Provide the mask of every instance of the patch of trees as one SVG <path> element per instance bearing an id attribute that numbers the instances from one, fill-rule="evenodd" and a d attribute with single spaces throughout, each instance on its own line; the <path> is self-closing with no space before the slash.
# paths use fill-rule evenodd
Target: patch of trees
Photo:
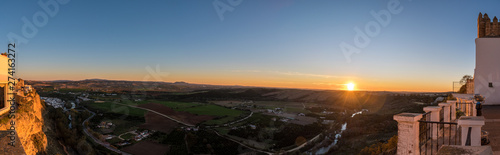
<path id="1" fill-rule="evenodd" d="M 340 153 L 355 154 L 359 153 L 362 149 L 366 147 L 381 141 L 385 141 L 397 134 L 397 122 L 393 120 L 393 114 L 360 114 L 348 119 L 347 125 L 347 129 L 343 132 L 336 146 L 331 149 L 328 154 L 336 154 Z"/>
<path id="2" fill-rule="evenodd" d="M 78 147 L 79 143 L 86 140 L 86 136 L 83 133 L 83 127 L 79 121 L 84 120 L 80 114 L 76 110 L 72 110 L 65 112 L 60 108 L 56 109 L 52 107 L 49 107 L 49 114 L 48 112 L 49 118 L 55 123 L 53 124 L 56 134 L 56 139 L 58 140 L 75 152 L 78 152 L 78 154 L 85 154 L 89 152 L 86 152 L 92 150 L 83 150 Z M 68 128 L 69 121 L 67 113 L 71 113 L 72 119 L 72 128 Z M 88 114 L 84 115 L 88 117 Z"/>
<path id="3" fill-rule="evenodd" d="M 458 91 L 458 93 L 466 93 L 467 91 L 467 89 L 471 89 L 472 88 L 467 88 L 467 82 L 468 80 L 472 80 L 474 78 L 470 75 L 464 75 L 460 81 L 459 83 L 462 85 Z"/>
<path id="4" fill-rule="evenodd" d="M 343 139 L 344 137 L 353 136 L 372 134 L 377 134 L 386 133 L 397 132 L 397 122 L 393 120 L 393 115 L 388 114 L 384 115 L 374 114 L 360 114 L 362 115 L 357 115 L 350 119 L 349 120 L 347 124 L 347 129 L 343 135 L 342 134 Z"/>
<path id="5" fill-rule="evenodd" d="M 230 135 L 233 135 L 239 137 L 254 140 L 261 142 L 271 137 L 267 136 L 267 134 L 259 134 L 259 132 L 263 129 L 259 127 L 255 128 L 257 129 L 252 129 L 248 126 L 244 126 L 243 128 L 239 128 L 231 130 L 227 133 Z"/>
<path id="6" fill-rule="evenodd" d="M 234 154 L 240 154 L 247 149 L 234 142 L 228 140 L 224 138 L 217 136 L 215 133 L 203 130 L 199 130 L 201 131 L 189 133 L 186 137 L 187 142 L 190 148 L 191 153 L 196 154 L 225 154 L 229 155 Z"/>
<path id="7" fill-rule="evenodd" d="M 318 134 L 322 131 L 322 127 L 321 124 L 317 123 L 307 125 L 303 126 L 299 125 L 291 124 L 286 125 L 283 129 L 275 134 L 274 135 L 274 140 L 277 141 L 275 145 L 275 149 L 279 149 L 285 147 L 293 145 L 295 145 L 297 138 L 302 137 L 303 137 L 308 140 L 312 138 Z"/>
<path id="8" fill-rule="evenodd" d="M 109 134 L 113 134 L 118 135 L 127 131 L 123 131 L 133 126 L 135 126 L 141 123 L 145 122 L 145 118 L 137 116 L 120 114 L 116 113 L 106 112 L 105 113 L 97 114 L 91 119 L 89 121 L 89 126 L 94 129 L 97 129 L 97 125 L 101 123 L 101 121 L 107 121 L 112 120 L 110 121 L 117 119 L 127 121 L 126 123 L 120 123 L 112 122 L 114 125 L 114 130 Z M 95 112 L 96 110 L 91 109 Z"/>
<path id="9" fill-rule="evenodd" d="M 379 142 L 368 147 L 366 147 L 360 151 L 360 154 L 363 155 L 383 154 L 395 154 L 396 149 L 397 145 L 397 135 L 395 135 L 385 143 L 381 142 Z"/>

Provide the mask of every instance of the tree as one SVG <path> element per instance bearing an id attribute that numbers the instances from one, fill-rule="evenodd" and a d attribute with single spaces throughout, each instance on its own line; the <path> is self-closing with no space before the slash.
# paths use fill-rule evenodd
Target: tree
<path id="1" fill-rule="evenodd" d="M 467 81 L 472 79 L 474 78 L 470 75 L 464 75 L 460 81 L 459 83 L 462 85 L 459 90 L 458 93 L 466 93 L 467 91 Z"/>
<path id="2" fill-rule="evenodd" d="M 470 75 L 464 75 L 460 81 L 461 86 L 462 85 L 464 85 L 468 82 L 467 81 L 472 79 L 474 78 Z"/>
<path id="3" fill-rule="evenodd" d="M 467 90 L 466 85 L 462 85 L 459 90 L 458 93 L 462 93 L 463 94 L 467 92 Z"/>
<path id="4" fill-rule="evenodd" d="M 366 155 L 381 154 L 392 154 L 389 152 L 393 152 L 396 149 L 397 145 L 398 136 L 396 135 L 395 135 L 386 142 L 388 143 L 383 143 L 379 142 L 368 147 L 366 147 L 360 151 L 360 154 L 363 155 L 368 154 Z"/>

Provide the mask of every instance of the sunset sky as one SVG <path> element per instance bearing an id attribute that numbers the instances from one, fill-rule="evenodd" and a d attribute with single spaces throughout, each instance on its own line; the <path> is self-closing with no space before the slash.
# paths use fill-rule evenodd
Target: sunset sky
<path id="1" fill-rule="evenodd" d="M 479 12 L 487 13 L 492 17 L 500 14 L 498 1 L 428 1 L 421 0 L 381 1 L 338 1 L 322 0 L 314 1 L 282 0 L 253 0 L 229 1 L 223 0 L 193 1 L 175 0 L 153 1 L 70 1 L 65 4 L 58 4 L 58 10 L 52 17 L 35 1 L 2 1 L 0 32 L 1 51 L 6 51 L 10 33 L 25 37 L 25 42 L 17 41 L 16 69 L 18 77 L 30 80 L 78 80 L 94 78 L 124 80 L 164 81 L 168 82 L 183 81 L 192 83 L 321 89 L 344 89 L 347 83 L 355 83 L 356 90 L 419 91 L 451 91 L 453 81 L 458 81 L 465 74 L 474 75 L 476 22 Z M 379 33 L 373 34 L 369 43 L 350 56 L 350 62 L 339 47 L 342 42 L 355 46 L 356 26 L 364 32 L 366 26 L 375 23 L 380 25 Z M 383 27 L 370 12 L 388 10 L 388 4 L 399 8 L 399 13 L 392 14 L 389 22 Z M 25 21 L 32 22 L 35 15 L 38 25 L 36 34 L 30 31 L 23 32 Z M 230 9 L 219 16 L 214 2 L 221 9 Z"/>

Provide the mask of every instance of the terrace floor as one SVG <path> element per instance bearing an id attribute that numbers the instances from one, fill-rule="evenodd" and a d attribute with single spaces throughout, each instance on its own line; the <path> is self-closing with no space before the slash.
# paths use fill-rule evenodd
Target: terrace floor
<path id="1" fill-rule="evenodd" d="M 489 132 L 488 138 L 489 136 L 490 143 L 489 145 L 491 146 L 493 151 L 495 155 L 500 155 L 500 106 L 483 106 L 482 113 L 486 120 L 485 121 L 485 125 L 481 129 Z"/>

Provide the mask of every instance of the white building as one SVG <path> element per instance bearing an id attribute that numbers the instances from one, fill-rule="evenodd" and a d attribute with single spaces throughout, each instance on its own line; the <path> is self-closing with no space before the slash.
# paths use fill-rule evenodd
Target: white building
<path id="1" fill-rule="evenodd" d="M 5 55 L 1 54 L 3 55 L 0 55 L 0 64 L 0 115 L 2 115 L 8 112 L 9 112 L 11 104 L 10 103 L 7 99 L 13 96 L 11 95 L 13 91 L 10 89 L 8 89 L 9 87 L 8 81 L 9 73 L 8 71 L 9 67 L 7 64 L 11 62 L 8 62 L 9 58 Z"/>
<path id="2" fill-rule="evenodd" d="M 500 29 L 500 25 L 496 17 L 491 21 L 487 14 L 485 14 L 484 18 L 480 12 L 478 19 L 478 38 L 475 39 L 476 49 L 476 64 L 474 72 L 474 93 L 482 95 L 485 99 L 484 105 L 500 105 Z"/>

